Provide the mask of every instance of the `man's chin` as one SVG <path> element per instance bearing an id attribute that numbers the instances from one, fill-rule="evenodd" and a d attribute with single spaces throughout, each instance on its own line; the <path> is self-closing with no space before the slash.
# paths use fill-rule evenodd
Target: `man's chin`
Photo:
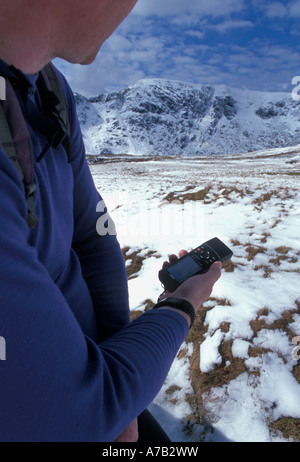
<path id="1" fill-rule="evenodd" d="M 87 56 L 79 62 L 79 64 L 84 65 L 88 65 L 93 63 L 97 57 L 97 56 L 99 52 L 100 48 L 100 46 L 98 50 L 92 53 L 88 56 Z"/>
<path id="2" fill-rule="evenodd" d="M 93 63 L 95 61 L 96 57 L 96 56 L 92 57 L 92 58 L 90 57 L 85 59 L 79 62 L 78 64 L 83 65 L 89 65 Z"/>
<path id="3" fill-rule="evenodd" d="M 56 57 L 64 60 L 72 64 L 88 65 L 92 64 L 95 60 L 101 47 L 99 46 L 96 50 L 91 53 L 87 55 L 87 54 L 79 56 L 74 55 L 70 55 L 64 54 L 56 55 L 52 58 Z"/>

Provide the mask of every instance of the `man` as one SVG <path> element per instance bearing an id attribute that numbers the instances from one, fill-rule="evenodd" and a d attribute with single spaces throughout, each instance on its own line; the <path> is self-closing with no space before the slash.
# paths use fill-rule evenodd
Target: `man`
<path id="1" fill-rule="evenodd" d="M 56 56 L 73 63 L 89 64 L 94 60 L 102 44 L 134 7 L 136 0 L 72 0 L 65 2 L 58 0 L 0 0 L 0 75 L 12 83 L 30 134 L 34 160 L 34 175 L 37 186 L 35 205 L 40 222 L 31 229 L 26 222 L 27 210 L 23 184 L 15 166 L 0 146 L 0 334 L 6 343 L 6 361 L 0 361 L 0 441 L 138 441 L 137 418 L 152 401 L 160 389 L 180 346 L 187 334 L 192 316 L 180 308 L 166 305 L 146 313 L 130 324 L 126 273 L 119 245 L 114 235 L 99 236 L 96 231 L 97 205 L 101 199 L 94 186 L 87 163 L 72 92 L 60 74 L 60 79 L 66 100 L 70 132 L 71 160 L 68 164 L 65 148 L 62 144 L 55 147 L 38 126 L 43 113 L 42 95 L 38 87 L 39 71 Z M 220 275 L 221 263 L 216 263 L 206 275 L 193 277 L 171 295 L 187 303 L 196 311 L 209 296 Z"/>

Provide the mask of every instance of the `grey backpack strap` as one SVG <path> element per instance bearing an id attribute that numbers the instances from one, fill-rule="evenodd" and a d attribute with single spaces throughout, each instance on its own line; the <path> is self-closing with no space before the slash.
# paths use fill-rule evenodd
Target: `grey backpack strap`
<path id="1" fill-rule="evenodd" d="M 69 135 L 69 124 L 68 120 L 66 103 L 64 94 L 60 82 L 59 77 L 53 64 L 51 62 L 44 67 L 41 73 L 48 87 L 48 89 L 52 91 L 57 97 L 59 101 L 59 112 L 62 119 L 66 127 Z"/>
<path id="2" fill-rule="evenodd" d="M 65 97 L 59 76 L 57 71 L 54 65 L 50 62 L 41 70 L 40 74 L 42 78 L 43 83 L 48 91 L 53 93 L 55 95 L 57 102 L 55 105 L 55 111 L 52 112 L 52 118 L 54 114 L 56 120 L 60 126 L 60 137 L 59 141 L 64 147 L 68 157 L 68 161 L 71 162 L 71 152 L 70 133 L 70 129 L 66 102 Z M 42 87 L 39 92 L 43 92 Z"/>
<path id="3" fill-rule="evenodd" d="M 0 102 L 0 142 L 5 153 L 15 166 L 22 180 L 24 185 L 27 208 L 27 223 L 30 228 L 35 228 L 40 219 L 36 216 L 35 207 L 35 199 L 36 185 L 34 182 L 34 174 L 32 148 L 30 136 L 17 98 L 13 88 L 7 79 L 6 86 L 6 100 Z"/>
<path id="4" fill-rule="evenodd" d="M 12 137 L 11 133 L 6 117 L 4 110 L 0 104 L 0 142 L 6 154 L 9 158 L 14 164 L 22 180 L 24 180 L 23 172 L 18 161 L 14 143 Z"/>
<path id="5" fill-rule="evenodd" d="M 35 212 L 35 201 L 36 185 L 34 181 L 34 168 L 32 146 L 29 132 L 16 95 L 12 86 L 8 79 L 6 79 L 6 101 L 0 101 L 0 142 L 5 153 L 14 164 L 24 184 L 25 193 L 28 213 L 27 218 L 27 223 L 30 228 L 35 228 L 40 221 Z M 70 132 L 65 98 L 59 77 L 53 64 L 50 63 L 40 72 L 45 88 L 54 93 L 58 102 L 56 107 L 62 124 L 62 132 L 64 137 L 62 143 L 67 153 L 69 161 L 71 161 L 71 147 L 69 138 Z"/>

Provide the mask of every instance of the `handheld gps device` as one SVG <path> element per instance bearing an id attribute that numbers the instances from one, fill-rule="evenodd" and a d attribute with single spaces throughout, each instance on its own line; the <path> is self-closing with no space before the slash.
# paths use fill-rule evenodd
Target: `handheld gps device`
<path id="1" fill-rule="evenodd" d="M 199 246 L 186 255 L 165 267 L 159 271 L 159 279 L 167 291 L 172 292 L 176 290 L 185 280 L 197 274 L 202 274 L 207 272 L 212 264 L 216 261 L 223 263 L 231 259 L 233 253 L 222 241 L 217 238 L 214 238 Z"/>

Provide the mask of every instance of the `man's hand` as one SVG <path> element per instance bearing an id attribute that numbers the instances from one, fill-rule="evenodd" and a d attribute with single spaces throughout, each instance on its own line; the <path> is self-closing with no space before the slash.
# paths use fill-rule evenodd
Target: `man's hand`
<path id="1" fill-rule="evenodd" d="M 119 436 L 114 442 L 118 443 L 119 442 L 137 442 L 139 437 L 138 430 L 138 421 L 136 418 Z"/>
<path id="2" fill-rule="evenodd" d="M 221 270 L 222 266 L 221 262 L 215 262 L 210 268 L 208 272 L 204 274 L 200 274 L 192 277 L 188 279 L 184 282 L 173 292 L 165 292 L 160 296 L 160 300 L 170 297 L 182 298 L 190 302 L 193 306 L 196 312 L 198 311 L 200 307 L 209 297 L 213 289 L 214 284 L 217 282 L 221 275 Z M 171 255 L 169 258 L 169 262 L 164 262 L 164 267 L 178 259 L 177 255 Z M 180 258 L 189 253 L 185 250 L 181 250 L 179 253 Z"/>

